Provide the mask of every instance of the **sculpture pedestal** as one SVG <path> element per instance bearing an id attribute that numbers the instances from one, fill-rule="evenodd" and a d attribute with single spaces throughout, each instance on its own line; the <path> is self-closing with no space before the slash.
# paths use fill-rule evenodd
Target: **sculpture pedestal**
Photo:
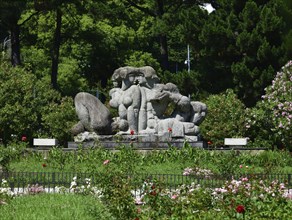
<path id="1" fill-rule="evenodd" d="M 203 141 L 197 136 L 186 136 L 178 138 L 172 138 L 170 133 L 166 133 L 162 135 L 153 134 L 137 135 L 96 135 L 95 133 L 85 132 L 75 137 L 75 142 L 68 142 L 68 148 L 77 148 L 81 146 L 85 148 L 88 147 L 94 147 L 101 146 L 107 149 L 114 149 L 121 145 L 128 145 L 133 147 L 138 150 L 147 150 L 164 149 L 168 149 L 171 145 L 178 148 L 182 148 L 186 142 L 193 147 L 197 147 L 202 148 L 207 147 L 207 143 Z"/>

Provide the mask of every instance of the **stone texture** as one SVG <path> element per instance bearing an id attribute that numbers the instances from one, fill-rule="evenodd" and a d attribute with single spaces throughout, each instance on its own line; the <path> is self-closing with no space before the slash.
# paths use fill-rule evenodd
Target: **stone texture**
<path id="1" fill-rule="evenodd" d="M 96 132 L 98 134 L 107 134 L 111 133 L 111 126 L 112 120 L 110 112 L 100 100 L 94 96 L 88 93 L 82 92 L 76 95 L 74 100 L 75 106 L 76 111 L 79 119 L 79 121 L 72 129 L 72 133 L 75 134 L 75 135 L 84 131 Z"/>
<path id="2" fill-rule="evenodd" d="M 199 131 L 198 125 L 203 121 L 207 113 L 207 106 L 203 103 L 195 101 L 191 101 L 188 97 L 182 95 L 174 83 L 161 84 L 154 69 L 148 66 L 137 68 L 128 66 L 119 68 L 115 70 L 112 76 L 112 80 L 114 87 L 109 92 L 111 98 L 109 102 L 110 106 L 118 110 L 118 117 L 111 118 L 109 110 L 95 97 L 87 93 L 80 93 L 76 95 L 75 100 L 76 111 L 80 121 L 71 129 L 74 135 L 88 131 L 103 135 L 116 133 L 123 136 L 126 141 L 128 135 L 133 134 L 141 140 L 157 141 L 182 140 L 187 136 L 191 140 L 198 139 Z M 173 105 L 173 112 L 167 116 L 165 114 L 168 109 Z M 80 138 L 84 140 L 90 139 L 89 137 Z"/>

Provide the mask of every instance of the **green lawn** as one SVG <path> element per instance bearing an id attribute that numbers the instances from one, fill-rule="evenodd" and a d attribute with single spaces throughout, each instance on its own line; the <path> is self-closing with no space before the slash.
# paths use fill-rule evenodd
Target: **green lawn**
<path id="1" fill-rule="evenodd" d="M 1 216 L 0 214 L 0 219 L 7 220 L 76 220 L 110 219 L 113 219 L 109 213 L 99 201 L 91 196 L 85 196 L 73 194 L 39 194 L 37 195 L 33 195 L 17 197 L 10 201 L 8 205 L 1 205 L 0 208 Z"/>

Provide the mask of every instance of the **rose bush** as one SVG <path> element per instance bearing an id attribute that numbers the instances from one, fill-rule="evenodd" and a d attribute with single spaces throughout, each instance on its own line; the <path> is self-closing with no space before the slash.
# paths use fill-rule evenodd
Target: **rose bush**
<path id="1" fill-rule="evenodd" d="M 216 215 L 216 219 L 240 219 L 244 218 L 249 219 L 289 219 L 292 206 L 292 190 L 289 191 L 284 184 L 276 180 L 271 182 L 258 179 L 251 179 L 243 177 L 238 180 L 234 179 L 226 182 L 221 188 L 203 188 L 199 185 L 193 183 L 189 185 L 181 185 L 178 189 L 170 191 L 158 187 L 160 183 L 154 182 L 146 182 L 146 189 L 143 194 L 141 202 L 138 204 L 140 208 L 140 219 L 208 219 L 212 216 Z"/>
<path id="2" fill-rule="evenodd" d="M 0 206 L 8 203 L 11 199 L 15 197 L 15 195 L 11 190 L 8 184 L 7 180 L 3 179 L 2 179 L 0 183 Z"/>

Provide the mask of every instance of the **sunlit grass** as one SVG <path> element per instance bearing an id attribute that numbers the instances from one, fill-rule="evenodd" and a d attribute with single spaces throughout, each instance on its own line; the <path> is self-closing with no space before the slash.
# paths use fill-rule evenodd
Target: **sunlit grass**
<path id="1" fill-rule="evenodd" d="M 11 220 L 71 220 L 78 219 L 82 220 L 101 219 L 112 219 L 110 215 L 101 203 L 96 199 L 91 196 L 86 196 L 70 194 L 40 194 L 38 195 L 17 197 L 9 202 L 9 204 L 0 206 L 0 219 Z"/>

